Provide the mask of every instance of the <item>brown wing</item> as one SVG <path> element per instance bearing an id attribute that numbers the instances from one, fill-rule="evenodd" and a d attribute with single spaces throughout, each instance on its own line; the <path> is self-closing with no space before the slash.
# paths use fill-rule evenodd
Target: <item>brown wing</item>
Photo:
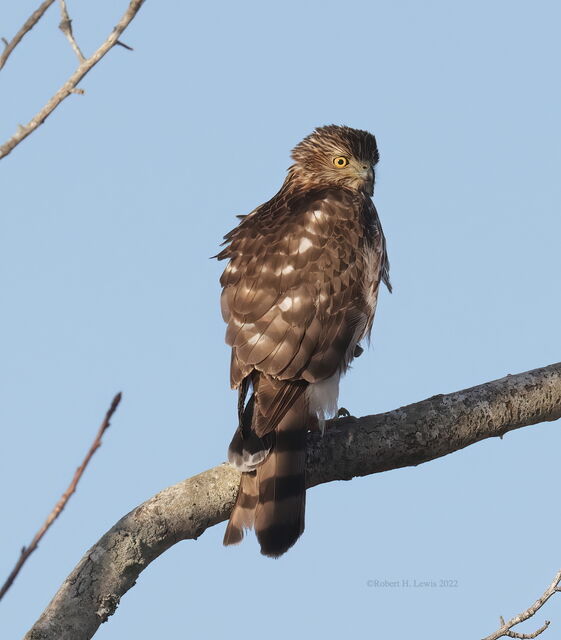
<path id="1" fill-rule="evenodd" d="M 369 287 L 377 291 L 384 259 L 383 236 L 370 198 L 341 189 L 323 189 L 301 193 L 279 193 L 275 198 L 244 218 L 238 227 L 226 236 L 227 247 L 216 257 L 231 259 L 222 276 L 222 312 L 227 325 L 226 341 L 232 348 L 231 383 L 235 388 L 253 369 L 282 380 L 302 380 L 315 382 L 329 377 L 352 357 L 349 352 L 366 331 L 372 316 L 372 296 L 368 294 Z"/>

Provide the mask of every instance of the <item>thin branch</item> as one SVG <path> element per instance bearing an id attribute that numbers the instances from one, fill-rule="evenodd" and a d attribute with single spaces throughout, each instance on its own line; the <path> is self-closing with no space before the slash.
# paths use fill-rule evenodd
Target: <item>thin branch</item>
<path id="1" fill-rule="evenodd" d="M 74 37 L 72 29 L 72 21 L 69 16 L 66 3 L 66 0 L 59 0 L 60 4 L 61 21 L 59 24 L 59 28 L 65 35 L 78 58 L 80 63 L 84 63 L 85 58 Z"/>
<path id="2" fill-rule="evenodd" d="M 0 70 L 3 68 L 7 60 L 13 51 L 26 34 L 35 26 L 49 7 L 53 4 L 55 0 L 45 0 L 31 15 L 9 43 L 4 37 L 2 40 L 6 46 L 0 57 Z"/>
<path id="3" fill-rule="evenodd" d="M 110 421 L 118 406 L 123 395 L 119 392 L 114 398 L 97 433 L 95 438 L 86 455 L 82 463 L 76 470 L 69 486 L 58 501 L 42 526 L 35 535 L 30 545 L 21 549 L 20 556 L 14 568 L 3 585 L 0 590 L 0 601 L 11 586 L 24 564 L 37 547 L 39 543 L 53 523 L 58 517 L 65 507 L 69 499 L 73 495 L 84 472 L 93 455 L 101 445 L 102 437 L 110 425 Z"/>
<path id="4" fill-rule="evenodd" d="M 505 623 L 504 618 L 500 616 L 501 627 L 496 631 L 482 640 L 497 640 L 502 637 L 516 638 L 522 640 L 527 640 L 535 638 L 541 634 L 549 626 L 550 622 L 546 621 L 542 626 L 533 633 L 525 634 L 512 631 L 513 627 L 530 618 L 549 600 L 553 594 L 560 591 L 561 575 L 561 569 L 555 576 L 552 582 L 541 597 L 523 612 L 513 618 Z"/>
<path id="5" fill-rule="evenodd" d="M 324 436 L 314 433 L 309 434 L 307 452 L 307 486 L 311 486 L 418 464 L 443 456 L 490 437 L 501 437 L 510 430 L 561 418 L 561 363 L 494 381 L 455 393 L 437 396 L 384 414 L 330 421 Z M 232 466 L 223 464 L 165 489 L 123 517 L 89 550 L 65 581 L 38 621 L 25 637 L 26 640 L 89 640 L 104 621 L 115 612 L 122 596 L 134 585 L 140 574 L 153 560 L 179 541 L 197 538 L 208 528 L 227 519 L 236 497 L 240 476 Z"/>
<path id="6" fill-rule="evenodd" d="M 139 11 L 145 0 L 131 0 L 125 13 L 110 35 L 91 57 L 85 60 L 70 77 L 67 81 L 37 114 L 25 125 L 20 127 L 16 132 L 7 142 L 0 146 L 0 159 L 6 156 L 20 143 L 44 122 L 49 115 L 72 93 L 78 84 L 87 74 L 106 54 L 117 42 L 122 34 Z"/>
<path id="7" fill-rule="evenodd" d="M 546 620 L 544 624 L 533 633 L 526 634 L 507 630 L 503 635 L 510 638 L 515 638 L 519 640 L 530 640 L 540 635 L 550 625 L 550 621 Z M 505 625 L 504 619 L 501 615 L 500 620 L 501 625 Z"/>
<path id="8" fill-rule="evenodd" d="M 120 41 L 117 41 L 115 44 L 124 48 L 130 51 L 134 51 L 133 47 L 130 46 Z"/>

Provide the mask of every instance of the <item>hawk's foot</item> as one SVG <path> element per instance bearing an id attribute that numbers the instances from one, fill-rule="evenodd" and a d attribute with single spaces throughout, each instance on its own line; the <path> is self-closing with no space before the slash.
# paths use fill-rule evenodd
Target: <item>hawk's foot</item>
<path id="1" fill-rule="evenodd" d="M 337 413 L 336 416 L 337 419 L 342 418 L 351 417 L 351 415 L 349 411 L 345 408 L 341 407 L 342 408 L 339 408 Z"/>

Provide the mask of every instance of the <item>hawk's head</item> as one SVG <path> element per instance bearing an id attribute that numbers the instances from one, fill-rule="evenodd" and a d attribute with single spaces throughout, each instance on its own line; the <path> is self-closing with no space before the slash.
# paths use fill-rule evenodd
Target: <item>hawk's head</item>
<path id="1" fill-rule="evenodd" d="M 379 159 L 375 137 L 367 131 L 354 129 L 344 126 L 329 125 L 317 128 L 293 149 L 292 154 L 295 163 L 291 168 L 291 174 L 303 181 L 314 184 L 343 186 L 372 195 L 374 183 L 374 168 Z"/>

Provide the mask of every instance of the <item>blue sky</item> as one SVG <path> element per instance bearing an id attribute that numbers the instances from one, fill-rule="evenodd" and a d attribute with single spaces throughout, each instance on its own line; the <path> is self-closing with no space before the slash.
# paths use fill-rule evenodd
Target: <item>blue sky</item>
<path id="1" fill-rule="evenodd" d="M 356 415 L 374 413 L 560 360 L 560 163 L 559 4 L 554 2 L 317 2 L 159 3 L 149 0 L 122 39 L 136 50 L 113 49 L 82 83 L 87 95 L 70 97 L 41 128 L 0 163 L 0 282 L 3 304 L 0 350 L 0 481 L 4 489 L 0 576 L 8 575 L 22 545 L 27 544 L 70 480 L 116 390 L 123 390 L 123 402 L 78 491 L 0 605 L 0 638 L 19 638 L 30 627 L 83 553 L 121 516 L 159 490 L 222 461 L 235 423 L 235 395 L 228 388 L 229 355 L 218 306 L 221 265 L 209 259 L 236 219 L 273 195 L 282 182 L 292 147 L 316 126 L 333 122 L 370 130 L 376 135 L 381 153 L 375 198 L 388 240 L 394 295 L 382 292 L 370 347 L 342 384 L 341 403 Z M 261 557 L 252 537 L 238 548 L 222 549 L 223 524 L 211 529 L 198 540 L 178 544 L 147 569 L 97 636 L 102 639 L 242 635 L 264 628 L 269 640 L 307 634 L 334 640 L 352 628 L 354 637 L 480 638 L 497 628 L 499 615 L 517 614 L 541 594 L 559 568 L 559 512 L 556 495 L 561 437 L 558 422 L 527 428 L 420 466 L 318 487 L 308 493 L 306 534 L 279 562 Z M 73 53 L 58 29 L 59 13 L 54 6 L 0 72 L 2 141 L 31 117 L 76 68 Z M 116 22 L 125 4 L 99 0 L 94 3 L 68 3 L 81 49 L 91 54 Z M 23 0 L 0 8 L 0 35 L 10 38 L 37 3 Z M 457 588 L 379 588 L 366 586 L 373 580 L 458 580 Z M 553 635 L 561 629 L 561 603 L 553 599 L 529 628 L 551 618 Z"/>

